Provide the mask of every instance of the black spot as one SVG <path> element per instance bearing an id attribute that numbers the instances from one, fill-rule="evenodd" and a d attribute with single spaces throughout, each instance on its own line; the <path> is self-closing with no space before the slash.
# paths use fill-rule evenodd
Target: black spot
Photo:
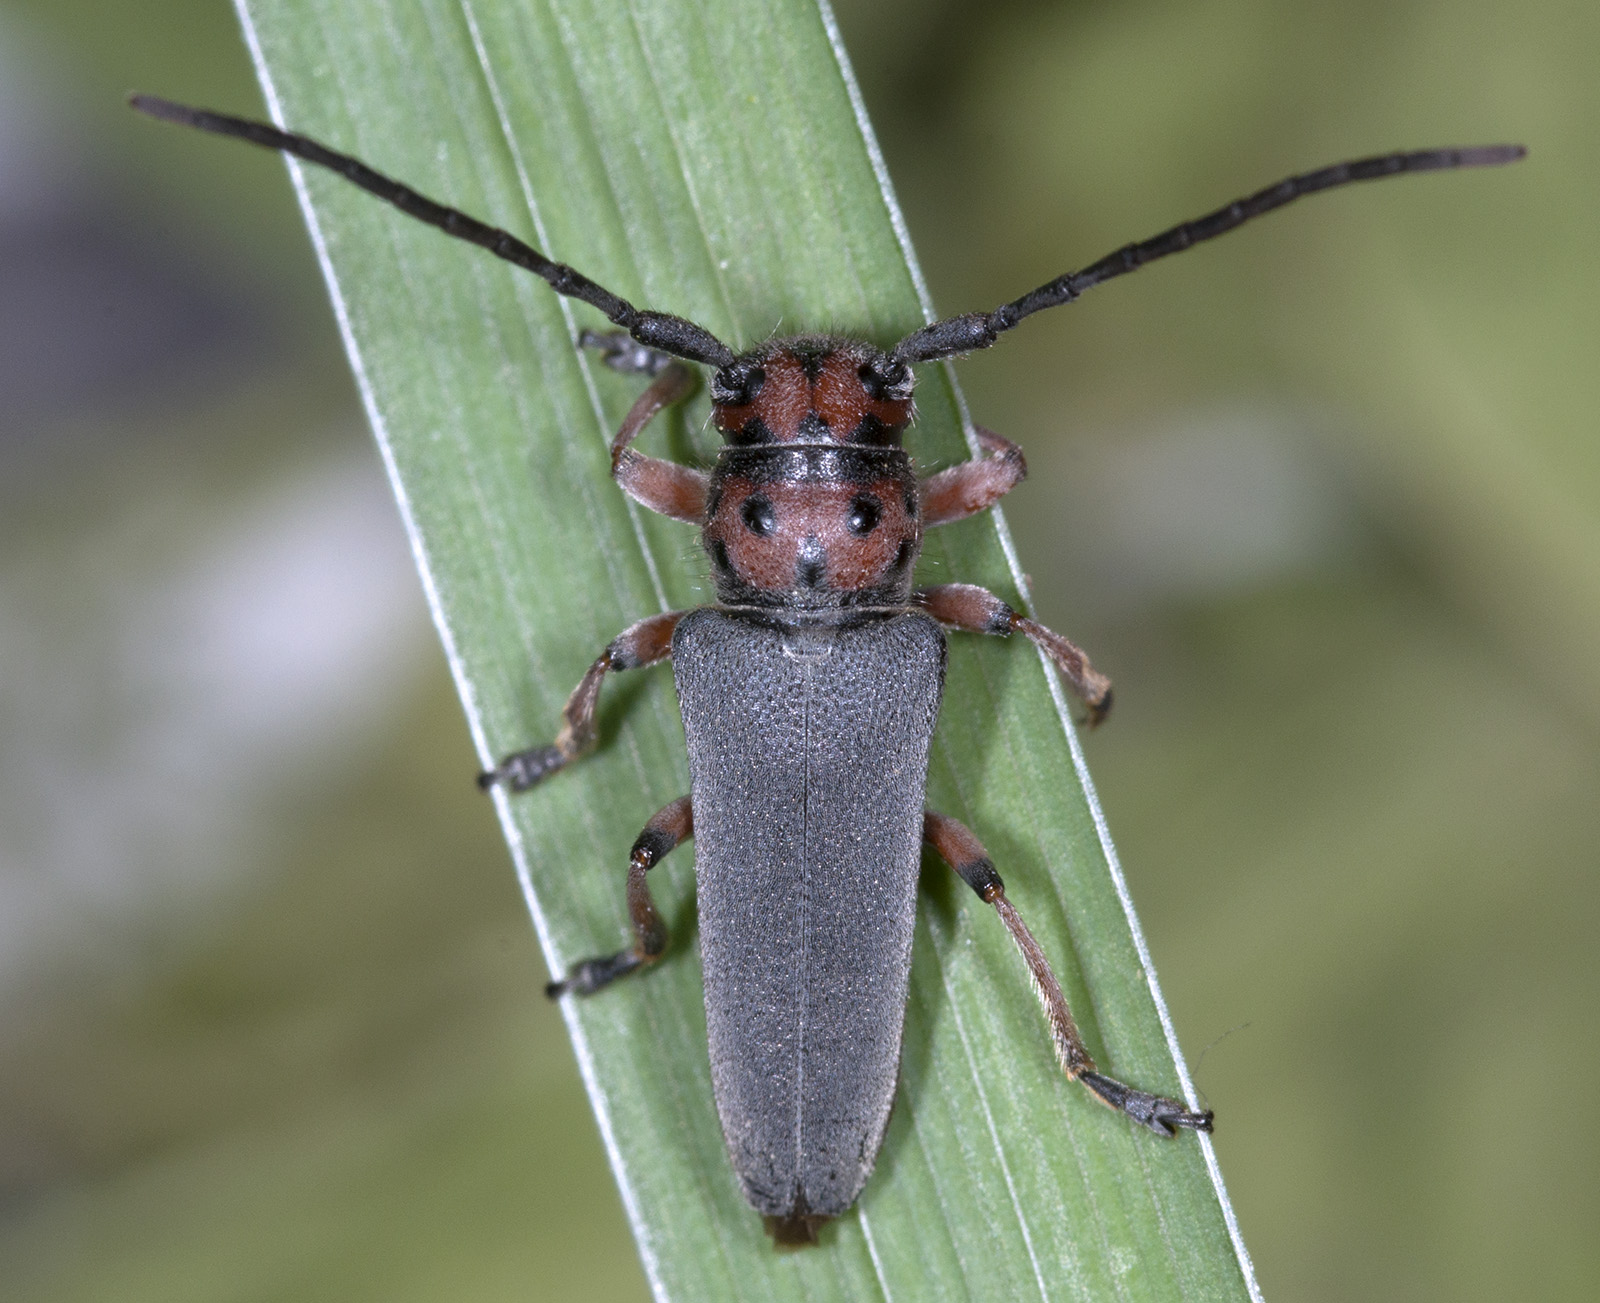
<path id="1" fill-rule="evenodd" d="M 894 569 L 903 569 L 913 561 L 916 553 L 915 543 L 910 539 L 906 539 L 899 546 L 893 566 Z"/>
<path id="2" fill-rule="evenodd" d="M 720 540 L 714 540 L 710 545 L 710 552 L 714 567 L 721 572 L 729 571 L 730 567 L 727 549 L 724 543 Z"/>
<path id="3" fill-rule="evenodd" d="M 814 411 L 806 414 L 799 423 L 797 430 L 799 442 L 830 442 L 830 428 L 826 420 Z"/>
<path id="4" fill-rule="evenodd" d="M 808 382 L 815 385 L 819 379 L 826 360 L 832 355 L 832 350 L 820 351 L 802 351 L 796 348 L 793 354 Z"/>
<path id="5" fill-rule="evenodd" d="M 775 443 L 776 441 L 770 429 L 761 417 L 755 416 L 749 419 L 740 430 L 728 436 L 729 442 L 738 446 L 744 446 Z"/>
<path id="6" fill-rule="evenodd" d="M 822 585 L 825 573 L 824 561 L 821 557 L 803 554 L 797 566 L 797 579 L 803 587 L 815 588 Z"/>
<path id="7" fill-rule="evenodd" d="M 852 499 L 848 524 L 850 531 L 857 536 L 864 536 L 872 532 L 880 522 L 882 513 L 881 504 L 877 498 L 869 494 L 860 494 Z"/>
<path id="8" fill-rule="evenodd" d="M 766 537 L 772 534 L 776 526 L 775 511 L 770 501 L 763 494 L 755 493 L 746 498 L 740 509 L 740 517 L 748 530 L 760 537 Z"/>
<path id="9" fill-rule="evenodd" d="M 891 427 L 875 415 L 869 413 L 864 415 L 849 437 L 848 442 L 872 446 L 893 446 L 898 443 L 899 427 Z"/>
<path id="10" fill-rule="evenodd" d="M 907 515 L 913 520 L 917 519 L 919 512 L 919 503 L 918 490 L 914 482 L 906 486 L 903 499 Z M 714 513 L 708 511 L 708 516 Z"/>

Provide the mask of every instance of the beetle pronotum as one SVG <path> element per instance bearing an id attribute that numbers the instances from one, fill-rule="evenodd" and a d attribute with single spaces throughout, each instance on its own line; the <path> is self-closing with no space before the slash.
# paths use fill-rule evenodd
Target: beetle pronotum
<path id="1" fill-rule="evenodd" d="M 570 695 L 556 740 L 507 756 L 479 782 L 524 791 L 594 746 L 598 697 L 606 675 L 672 660 L 689 752 L 692 791 L 654 814 L 632 846 L 625 888 L 633 945 L 578 964 L 547 993 L 587 995 L 662 956 L 668 937 L 646 881 L 650 868 L 693 835 L 712 1081 L 729 1154 L 746 1196 L 781 1243 L 814 1242 L 819 1224 L 851 1207 L 872 1171 L 895 1091 L 907 989 L 920 847 L 926 841 L 1001 917 L 1041 998 L 1061 1068 L 1100 1101 L 1163 1137 L 1212 1127 L 1212 1114 L 1125 1084 L 1096 1070 L 1045 955 L 1011 903 L 984 847 L 963 824 L 923 807 L 928 751 L 943 689 L 946 629 L 1028 638 L 1046 653 L 1098 725 L 1112 704 L 1111 684 L 1074 644 L 969 583 L 913 588 L 912 570 L 925 530 L 987 510 L 1027 473 L 1019 447 L 979 429 L 983 456 L 918 480 L 900 439 L 913 418 L 914 366 L 987 347 L 1034 312 L 1072 302 L 1088 289 L 1317 191 L 1400 173 L 1496 165 L 1524 156 L 1517 144 L 1397 153 L 1346 162 L 1291 178 L 1052 280 L 999 308 L 934 321 L 884 349 L 860 339 L 812 334 L 778 339 L 740 354 L 691 320 L 635 306 L 510 234 L 433 200 L 314 140 L 261 123 L 135 95 L 132 106 L 152 116 L 286 152 L 331 170 L 404 212 L 544 278 L 556 292 L 594 306 L 618 329 L 579 336 L 617 369 L 653 377 L 612 441 L 612 473 L 622 490 L 649 509 L 699 527 L 718 601 L 643 619 L 610 642 Z M 684 362 L 711 368 L 712 421 L 726 443 L 710 473 L 639 454 L 631 445 L 652 417 L 692 394 L 698 380 Z"/>

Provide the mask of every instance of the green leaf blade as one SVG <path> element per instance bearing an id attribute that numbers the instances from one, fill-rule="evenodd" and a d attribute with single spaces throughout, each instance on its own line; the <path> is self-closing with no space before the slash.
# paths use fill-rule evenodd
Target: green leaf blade
<path id="1" fill-rule="evenodd" d="M 263 77 L 285 120 L 434 195 L 525 236 L 641 305 L 686 314 L 741 347 L 772 333 L 836 328 L 886 341 L 922 322 L 922 306 L 824 17 L 801 0 L 766 6 L 568 2 L 522 5 L 246 0 Z M 656 972 L 565 1011 L 653 1286 L 661 1298 L 1238 1298 L 1250 1294 L 1200 1143 L 1139 1135 L 1060 1077 L 1023 969 L 998 922 L 947 871 L 929 872 L 916 942 L 901 1091 L 877 1171 L 859 1205 L 814 1252 L 775 1255 L 731 1177 L 712 1101 L 694 931 L 691 852 L 683 850 L 653 875 L 675 941 Z M 480 750 L 487 758 L 549 735 L 572 683 L 618 629 L 665 606 L 695 605 L 711 597 L 691 530 L 637 512 L 607 480 L 606 441 L 639 388 L 572 349 L 575 327 L 602 325 L 594 312 L 556 299 L 540 282 L 390 212 L 331 177 L 307 174 L 302 184 L 364 394 L 392 470 Z M 1059 973 L 1092 1048 L 1108 1070 L 1150 1088 L 1176 1091 L 1180 1081 L 1047 677 L 1027 647 L 957 637 L 930 781 L 930 804 L 968 822 L 986 842 Z M 600 750 L 578 769 L 500 807 L 547 953 L 556 967 L 620 940 L 625 849 L 649 813 L 688 789 L 680 726 L 666 673 L 608 685 Z M 979 581 L 1016 600 L 1016 577 L 993 521 L 972 520 L 940 532 L 925 554 L 924 579 Z M 922 380 L 914 454 L 930 465 L 966 456 L 957 397 L 937 371 Z M 690 420 L 673 455 L 711 451 Z"/>

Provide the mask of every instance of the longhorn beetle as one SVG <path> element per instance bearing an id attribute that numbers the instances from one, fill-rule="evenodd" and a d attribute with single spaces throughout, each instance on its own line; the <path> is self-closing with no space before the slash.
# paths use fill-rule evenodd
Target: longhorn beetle
<path id="1" fill-rule="evenodd" d="M 1098 725 L 1112 706 L 1111 684 L 1073 643 L 970 583 L 912 587 L 923 531 L 982 512 L 1023 480 L 1027 467 L 1017 444 L 979 428 L 982 456 L 918 480 L 900 439 L 913 417 L 914 366 L 988 347 L 1028 316 L 1311 193 L 1400 173 L 1496 165 L 1525 156 L 1518 144 L 1394 153 L 1300 174 L 1053 280 L 998 308 L 934 321 L 883 350 L 865 340 L 819 334 L 779 338 L 740 354 L 691 320 L 635 306 L 510 234 L 437 202 L 312 139 L 265 124 L 134 95 L 132 107 L 152 116 L 282 151 L 329 169 L 404 212 L 544 278 L 554 290 L 595 307 L 618 329 L 580 334 L 615 369 L 653 377 L 611 442 L 612 476 L 644 507 L 698 527 L 714 576 L 716 603 L 641 619 L 606 646 L 569 697 L 556 741 L 509 755 L 478 781 L 523 792 L 563 768 L 595 745 L 598 695 L 606 675 L 672 661 L 690 759 L 691 791 L 653 815 L 632 846 L 625 890 L 634 944 L 615 954 L 583 960 L 546 993 L 588 995 L 663 955 L 668 933 L 647 886 L 648 870 L 693 835 L 712 1082 L 727 1148 L 745 1194 L 780 1244 L 814 1242 L 820 1224 L 850 1208 L 872 1171 L 895 1091 L 908 983 L 920 846 L 926 841 L 998 915 L 1019 949 L 1043 1004 L 1061 1068 L 1099 1100 L 1160 1135 L 1211 1130 L 1213 1115 L 1119 1082 L 1096 1069 L 1044 953 L 1012 904 L 984 847 L 966 826 L 924 807 L 928 753 L 945 679 L 945 628 L 1004 636 L 1020 633 L 1045 652 Z M 726 443 L 709 472 L 645 456 L 630 446 L 651 418 L 693 393 L 698 379 L 685 362 L 711 368 L 712 421 Z"/>

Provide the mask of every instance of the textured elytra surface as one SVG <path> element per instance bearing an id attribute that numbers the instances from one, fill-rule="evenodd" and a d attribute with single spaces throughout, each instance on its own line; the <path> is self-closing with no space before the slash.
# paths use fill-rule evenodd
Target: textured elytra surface
<path id="1" fill-rule="evenodd" d="M 840 1214 L 853 1202 L 873 1167 L 895 1089 L 911 955 L 927 758 L 944 679 L 944 636 L 932 619 L 918 612 L 848 626 L 789 630 L 707 607 L 684 618 L 674 638 L 674 669 L 688 746 L 695 817 L 697 897 L 712 1077 L 724 1134 L 746 1195 L 764 1215 Z"/>
<path id="2" fill-rule="evenodd" d="M 739 348 L 786 330 L 849 329 L 886 344 L 924 320 L 917 293 L 820 13 L 802 0 L 773 3 L 381 3 L 377 0 L 251 0 L 265 71 L 285 120 L 522 235 L 640 304 L 690 315 Z M 945 869 L 923 875 L 898 1092 L 873 1181 L 815 1252 L 775 1256 L 729 1165 L 712 1097 L 688 855 L 680 852 L 651 875 L 677 941 L 653 971 L 565 1010 L 648 1275 L 661 1298 L 1239 1298 L 1244 1289 L 1200 1146 L 1138 1135 L 1059 1076 L 1033 995 L 1002 927 Z M 307 194 L 365 393 L 397 480 L 484 760 L 551 736 L 567 693 L 606 641 L 641 616 L 708 600 L 702 559 L 687 526 L 633 514 L 608 477 L 606 445 L 640 386 L 597 370 L 572 347 L 579 328 L 603 324 L 527 276 L 384 210 L 331 177 L 307 176 Z M 1041 666 L 1028 647 L 966 637 L 952 645 L 945 707 L 933 745 L 928 800 L 979 833 L 1053 961 L 1101 1065 L 1147 1087 L 1176 1092 L 1176 1070 Z M 626 942 L 623 878 L 629 841 L 653 811 L 688 789 L 682 735 L 666 672 L 624 676 L 607 688 L 597 752 L 501 811 L 552 970 Z M 923 581 L 972 580 L 1017 595 L 994 523 L 984 518 L 937 531 L 922 556 Z M 918 386 L 919 419 L 909 443 L 925 467 L 967 456 L 953 393 L 936 368 Z M 670 419 L 644 436 L 673 456 L 695 457 L 692 441 Z"/>

